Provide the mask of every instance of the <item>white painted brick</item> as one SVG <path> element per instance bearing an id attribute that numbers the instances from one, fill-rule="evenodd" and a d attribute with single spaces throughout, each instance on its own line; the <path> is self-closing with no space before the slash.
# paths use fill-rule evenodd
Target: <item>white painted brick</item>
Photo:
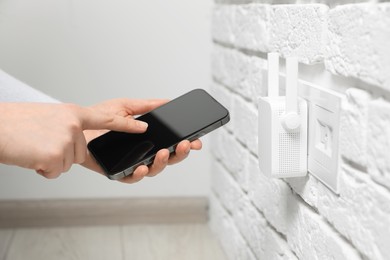
<path id="1" fill-rule="evenodd" d="M 232 123 L 234 129 L 233 132 L 237 139 L 241 141 L 252 153 L 257 154 L 258 148 L 257 150 L 258 144 L 258 111 L 255 105 L 249 102 L 238 96 L 235 96 L 234 101 L 234 111 Z"/>
<path id="2" fill-rule="evenodd" d="M 229 171 L 233 173 L 235 178 L 239 180 L 239 175 L 243 172 L 246 167 L 247 162 L 249 154 L 249 151 L 242 146 L 235 138 L 235 137 L 223 129 L 221 129 L 218 134 L 216 132 L 216 136 L 212 142 L 214 148 L 212 152 L 216 155 L 217 158 L 223 161 Z"/>
<path id="3" fill-rule="evenodd" d="M 211 133 L 211 142 L 212 152 L 217 159 L 224 161 L 226 161 L 228 157 L 228 154 L 223 144 L 228 141 L 232 141 L 234 140 L 232 136 L 226 131 L 222 128 L 221 131 Z"/>
<path id="4" fill-rule="evenodd" d="M 214 39 L 220 42 L 226 43 L 240 48 L 266 52 L 269 50 L 268 42 L 268 31 L 267 27 L 269 11 L 269 5 L 257 4 L 250 4 L 246 5 L 216 5 L 213 13 L 212 34 Z"/>
<path id="5" fill-rule="evenodd" d="M 376 2 L 378 0 L 217 0 L 213 1 L 216 3 L 233 4 L 240 4 L 255 3 L 259 3 L 280 4 L 306 4 L 319 3 L 323 3 L 333 7 L 339 5 L 350 3 L 372 2 Z M 387 1 L 385 0 L 379 0 L 382 1 Z"/>
<path id="6" fill-rule="evenodd" d="M 270 190 L 266 187 L 265 182 L 270 182 L 275 180 L 260 179 L 252 182 L 257 186 L 258 193 L 253 198 L 254 203 L 262 210 L 270 223 L 274 223 L 277 227 L 284 226 L 283 234 L 285 233 L 290 244 L 300 259 L 359 259 L 355 251 L 338 236 L 317 214 L 301 204 L 291 193 L 283 196 L 274 191 Z M 238 192 L 238 187 L 234 180 L 229 174 L 225 174 L 224 182 L 217 193 L 224 195 L 221 199 L 223 203 L 234 215 L 239 214 L 240 208 L 236 207 L 247 207 L 240 202 L 245 194 Z M 243 223 L 237 225 L 243 230 L 243 234 L 247 232 L 247 228 L 243 227 Z M 242 221 L 246 221 L 250 223 L 251 220 L 245 219 L 246 213 L 241 215 Z M 221 180 L 218 181 L 214 186 L 221 184 Z M 252 157 L 252 163 L 257 160 Z M 262 177 L 260 173 L 256 175 Z M 260 191 L 265 191 L 261 195 Z M 289 189 L 285 183 L 284 186 Z M 310 247 L 306 246 L 310 243 Z M 241 211 L 245 209 L 241 208 Z"/>
<path id="7" fill-rule="evenodd" d="M 354 246 L 364 255 L 372 259 L 386 259 L 390 252 L 388 245 L 390 241 L 390 195 L 387 190 L 378 186 L 365 174 L 344 165 L 340 177 L 340 196 L 336 195 L 314 177 L 310 175 L 308 177 L 297 179 L 288 179 L 294 190 L 308 203 L 318 209 L 319 213 L 329 220 L 340 233 L 353 243 Z"/>
<path id="8" fill-rule="evenodd" d="M 212 33 L 213 39 L 222 42 L 227 43 L 234 44 L 235 40 L 235 36 L 234 32 L 235 28 L 235 21 L 234 17 L 235 13 L 235 9 L 234 6 L 226 5 L 216 5 L 213 10 L 212 29 Z"/>
<path id="9" fill-rule="evenodd" d="M 367 145 L 368 123 L 368 106 L 370 99 L 370 95 L 366 92 L 362 90 L 352 88 L 347 90 L 346 95 L 346 102 L 343 101 L 340 124 L 340 135 L 339 139 L 340 143 L 341 154 L 350 161 L 363 167 L 367 167 Z"/>
<path id="10" fill-rule="evenodd" d="M 224 43 L 240 48 L 263 52 L 276 51 L 282 54 L 284 57 L 293 55 L 298 56 L 300 61 L 308 64 L 323 61 L 324 55 L 324 49 L 326 42 L 326 18 L 328 7 L 322 4 L 286 5 L 249 4 L 245 5 L 218 5 L 214 8 L 213 19 L 213 27 L 212 31 L 213 37 L 216 41 Z"/>
<path id="11" fill-rule="evenodd" d="M 326 26 L 328 7 L 322 4 L 305 4 L 303 5 L 273 5 L 271 9 L 270 20 L 270 47 L 272 51 L 276 51 L 280 53 L 285 57 L 292 56 L 297 56 L 300 62 L 308 64 L 324 61 L 324 50 L 326 42 Z"/>
<path id="12" fill-rule="evenodd" d="M 301 5 L 276 5 L 256 4 L 234 5 L 217 5 L 214 11 L 213 37 L 216 42 L 213 53 L 213 76 L 216 83 L 212 86 L 231 107 L 232 121 L 229 128 L 219 132 L 213 140 L 215 149 L 213 153 L 220 162 L 214 162 L 212 176 L 213 190 L 217 196 L 213 199 L 218 203 L 222 203 L 221 210 L 225 215 L 210 212 L 212 221 L 221 227 L 220 236 L 237 236 L 240 241 L 234 246 L 231 238 L 227 238 L 227 252 L 233 251 L 234 257 L 245 255 L 239 251 L 254 253 L 257 259 L 278 259 L 279 252 L 290 252 L 287 258 L 296 256 L 300 259 L 387 259 L 390 255 L 390 166 L 390 102 L 381 99 L 372 101 L 371 96 L 365 90 L 347 89 L 347 101 L 342 105 L 340 144 L 343 159 L 340 175 L 340 195 L 336 195 L 311 175 L 301 178 L 281 180 L 266 178 L 259 170 L 254 142 L 257 137 L 257 127 L 252 127 L 253 122 L 257 121 L 257 113 L 254 101 L 257 96 L 266 94 L 263 74 L 266 68 L 266 61 L 250 54 L 252 50 L 266 53 L 270 50 L 281 52 L 282 56 L 298 55 L 301 62 L 308 64 L 325 61 L 327 70 L 334 74 L 357 78 L 390 90 L 390 50 L 387 46 L 390 41 L 390 3 L 342 5 L 330 10 L 324 5 L 315 4 Z M 346 86 L 354 86 L 357 80 L 344 78 Z M 224 3 L 243 3 L 247 1 L 223 0 Z M 336 6 L 338 1 L 323 1 Z M 344 86 L 331 86 L 342 91 Z M 225 218 L 229 219 L 223 225 L 220 221 Z M 330 81 L 324 77 L 324 86 Z M 291 256 L 290 248 L 296 254 Z"/>
<path id="13" fill-rule="evenodd" d="M 265 94 L 265 87 L 262 83 L 262 71 L 266 65 L 265 61 L 258 57 L 246 55 L 236 50 L 223 47 L 218 45 L 214 45 L 212 60 L 212 69 L 214 78 L 242 96 L 246 98 L 254 101 L 257 96 Z"/>
<path id="14" fill-rule="evenodd" d="M 360 251 L 371 259 L 387 259 L 390 254 L 390 250 L 389 246 L 390 240 L 390 197 L 387 192 L 380 189 L 371 183 L 367 176 L 351 168 L 344 167 L 340 180 L 341 184 L 340 197 L 331 195 L 325 192 L 321 192 L 321 196 L 319 199 L 319 207 L 321 214 L 330 220 L 338 230 L 351 240 Z"/>
<path id="15" fill-rule="evenodd" d="M 390 3 L 383 3 L 379 4 L 354 4 L 338 6 L 329 11 L 329 44 L 326 49 L 326 55 L 325 64 L 328 70 L 334 73 L 340 74 L 344 76 L 350 76 L 358 78 L 370 83 L 390 89 L 390 48 L 387 47 L 390 40 Z"/>
<path id="16" fill-rule="evenodd" d="M 291 200 L 289 221 L 287 237 L 289 243 L 300 259 L 320 259 L 318 260 L 327 259 L 361 259 L 357 251 L 349 244 L 344 241 L 328 224 L 324 222 L 322 217 L 308 208 L 308 207 Z"/>
<path id="17" fill-rule="evenodd" d="M 269 33 L 267 29 L 268 25 L 269 17 L 269 12 L 270 6 L 261 4 L 251 4 L 247 5 L 239 5 L 235 10 L 235 22 L 236 28 L 235 32 L 236 38 L 234 45 L 240 48 L 248 49 L 257 51 L 268 52 L 269 48 Z"/>
<path id="18" fill-rule="evenodd" d="M 290 210 L 288 206 L 288 198 L 293 195 L 290 187 L 280 179 L 273 179 L 269 178 L 262 173 L 261 172 L 258 165 L 258 160 L 255 156 L 250 156 L 248 165 L 249 179 L 249 189 L 248 196 L 266 217 L 271 224 L 281 233 L 286 234 L 287 230 L 287 224 L 286 219 L 290 213 Z"/>
<path id="19" fill-rule="evenodd" d="M 235 224 L 248 242 L 253 251 L 256 255 L 258 259 L 294 259 L 295 257 L 287 246 L 286 241 L 281 238 L 276 232 L 269 227 L 266 220 L 261 215 L 247 197 L 243 191 L 228 172 L 218 163 L 214 163 L 212 167 L 213 169 L 212 174 L 214 191 L 217 195 L 221 204 L 229 211 L 235 221 Z"/>
<path id="20" fill-rule="evenodd" d="M 270 179 L 259 172 L 257 164 L 257 158 L 251 156 L 249 161 L 251 166 L 249 171 L 251 175 L 250 188 L 248 195 L 261 212 L 263 212 L 267 220 L 280 232 L 286 235 L 289 244 L 300 259 L 360 259 L 356 250 L 342 239 L 318 214 L 300 202 L 291 191 L 287 184 L 280 180 L 276 179 Z"/>
<path id="21" fill-rule="evenodd" d="M 314 177 L 310 173 L 306 175 L 308 176 L 293 178 L 287 178 L 285 179 L 286 181 L 293 190 L 296 193 L 309 205 L 314 208 L 318 209 L 318 192 L 319 188 L 317 187 L 320 185 L 324 185 L 319 183 L 320 181 Z M 329 192 L 331 192 L 330 189 Z"/>
<path id="22" fill-rule="evenodd" d="M 233 215 L 236 224 L 255 254 L 258 259 L 287 259 L 285 260 L 297 259 L 290 249 L 285 239 L 284 239 L 269 226 L 266 220 L 244 194 L 236 203 L 236 210 L 234 210 Z"/>
<path id="23" fill-rule="evenodd" d="M 287 178 L 285 179 L 286 181 L 299 196 L 303 198 L 303 200 L 311 206 L 318 209 L 318 201 L 319 185 L 322 185 L 319 180 L 314 177 L 310 174 L 307 175 L 307 176 L 295 178 Z M 332 191 L 328 190 L 329 191 L 327 191 L 330 195 Z"/>
<path id="24" fill-rule="evenodd" d="M 211 85 L 210 92 L 213 97 L 227 108 L 229 111 L 230 116 L 230 120 L 233 121 L 233 115 L 234 111 L 233 102 L 233 96 L 230 90 L 226 89 L 225 87 L 220 84 L 213 82 Z M 233 122 L 231 122 L 223 126 L 230 132 L 234 131 L 233 130 Z"/>
<path id="25" fill-rule="evenodd" d="M 233 178 L 229 172 L 219 163 L 213 163 L 212 166 L 211 177 L 213 185 L 213 191 L 217 194 L 222 205 L 231 213 L 235 211 L 237 207 L 237 202 L 240 201 L 240 197 L 244 195 L 240 192 L 238 184 Z"/>
<path id="26" fill-rule="evenodd" d="M 249 247 L 238 230 L 235 226 L 232 218 L 221 205 L 218 200 L 215 196 L 211 195 L 210 200 L 209 214 L 210 218 L 209 224 L 212 231 L 216 234 L 219 239 L 228 259 L 233 260 L 241 259 L 250 260 L 255 260 L 256 258 L 249 248 Z"/>
<path id="27" fill-rule="evenodd" d="M 212 167 L 213 171 L 216 176 L 212 175 L 213 184 L 217 191 L 221 189 L 220 186 L 230 186 L 226 185 L 226 174 L 231 174 L 239 186 L 246 191 L 248 190 L 249 182 L 249 175 L 247 170 L 249 157 L 249 152 L 240 144 L 235 140 L 233 136 L 225 133 L 226 135 L 224 141 L 231 137 L 231 143 L 226 144 L 230 147 L 227 149 L 222 149 L 225 154 L 231 153 L 229 150 L 235 148 L 242 153 L 236 158 L 232 157 L 235 155 L 230 156 L 231 160 L 225 158 L 224 160 L 221 160 L 221 164 L 217 164 Z M 216 192 L 221 195 L 225 192 L 224 189 L 226 188 L 222 188 L 221 193 Z M 234 171 L 235 167 L 240 169 L 238 171 Z M 241 161 L 235 161 L 239 159 Z M 232 192 L 231 195 L 235 195 Z"/>
<path id="28" fill-rule="evenodd" d="M 369 173 L 373 178 L 377 182 L 390 188 L 390 150 L 389 152 L 390 144 L 390 102 L 379 99 L 374 101 L 370 103 L 369 107 L 368 136 L 368 163 Z"/>

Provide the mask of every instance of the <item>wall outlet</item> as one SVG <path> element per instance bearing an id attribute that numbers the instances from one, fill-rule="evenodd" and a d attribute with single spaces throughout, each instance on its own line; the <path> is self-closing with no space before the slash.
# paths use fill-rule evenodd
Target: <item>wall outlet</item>
<path id="1" fill-rule="evenodd" d="M 316 177 L 337 194 L 339 193 L 338 187 L 340 157 L 339 150 L 339 126 L 341 106 L 343 95 L 340 94 L 331 90 L 322 88 L 300 80 L 299 94 L 302 98 L 306 99 L 309 105 L 309 126 L 308 157 L 308 171 Z"/>
<path id="2" fill-rule="evenodd" d="M 337 122 L 332 122 L 332 119 L 329 119 L 327 113 L 332 113 L 316 105 L 314 105 L 312 110 L 313 131 L 314 131 L 312 135 L 314 140 L 313 141 L 313 145 L 316 149 L 320 151 L 329 158 L 333 157 L 332 156 L 332 152 L 334 143 L 334 134 L 333 127 L 337 126 Z M 329 120 L 324 120 L 324 118 L 328 119 Z"/>

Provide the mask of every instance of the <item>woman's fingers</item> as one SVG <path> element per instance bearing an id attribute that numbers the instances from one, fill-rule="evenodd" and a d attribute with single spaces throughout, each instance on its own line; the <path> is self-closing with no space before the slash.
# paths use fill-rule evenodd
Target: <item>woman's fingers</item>
<path id="1" fill-rule="evenodd" d="M 192 142 L 185 140 L 178 144 L 174 153 L 170 155 L 168 149 L 163 149 L 159 151 L 156 155 L 152 165 L 148 167 L 144 165 L 137 167 L 133 174 L 124 178 L 120 180 L 120 182 L 129 183 L 134 183 L 142 180 L 145 176 L 149 177 L 153 177 L 163 171 L 167 165 L 175 164 L 185 159 L 189 154 L 191 149 L 196 150 L 200 150 L 202 147 L 202 143 L 199 139 Z"/>
<path id="2" fill-rule="evenodd" d="M 202 148 L 202 143 L 200 139 L 197 139 L 191 142 L 191 149 L 194 150 L 201 150 Z"/>
<path id="3" fill-rule="evenodd" d="M 78 113 L 81 121 L 82 130 L 95 129 L 99 130 L 104 129 L 133 133 L 141 133 L 145 132 L 148 126 L 146 122 L 144 122 L 127 117 L 120 116 L 113 114 L 103 113 L 93 109 L 89 108 L 84 108 L 80 107 L 74 109 L 78 109 Z"/>
<path id="4" fill-rule="evenodd" d="M 188 141 L 187 140 L 180 142 L 177 146 L 175 152 L 170 157 L 168 162 L 169 164 L 170 165 L 178 163 L 185 159 L 189 154 L 191 149 L 191 143 Z"/>
<path id="5" fill-rule="evenodd" d="M 134 171 L 132 175 L 126 177 L 121 179 L 120 182 L 126 183 L 130 184 L 138 182 L 144 178 L 148 173 L 149 172 L 149 168 L 147 166 L 143 165 L 138 167 L 137 167 L 135 171 Z"/>
<path id="6" fill-rule="evenodd" d="M 156 176 L 159 173 L 167 166 L 169 158 L 169 151 L 166 149 L 165 149 L 158 151 L 158 152 L 155 157 L 153 164 L 149 167 L 149 172 L 147 176 L 150 177 Z"/>

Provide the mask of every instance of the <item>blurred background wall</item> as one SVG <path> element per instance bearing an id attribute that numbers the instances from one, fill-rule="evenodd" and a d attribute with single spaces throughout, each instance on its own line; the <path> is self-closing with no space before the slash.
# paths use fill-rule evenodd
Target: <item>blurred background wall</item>
<path id="1" fill-rule="evenodd" d="M 114 0 L 34 0 L 0 0 L 0 68 L 28 84 L 64 102 L 72 102 L 82 105 L 90 105 L 106 99 L 119 97 L 142 98 L 173 98 L 193 88 L 208 88 L 210 80 L 209 70 L 210 42 L 210 19 L 211 1 L 205 0 L 136 1 Z M 155 196 L 207 196 L 209 189 L 209 145 L 205 139 L 203 152 L 195 152 L 183 163 L 167 168 L 164 173 L 154 178 L 147 178 L 135 185 L 127 185 L 112 181 L 81 167 L 76 166 L 56 180 L 46 180 L 31 171 L 8 166 L 0 165 L 0 199 L 71 198 Z"/>

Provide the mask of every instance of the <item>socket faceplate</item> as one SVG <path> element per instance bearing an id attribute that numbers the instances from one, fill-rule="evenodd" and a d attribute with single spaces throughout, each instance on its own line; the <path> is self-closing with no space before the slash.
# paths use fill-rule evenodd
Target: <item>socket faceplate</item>
<path id="1" fill-rule="evenodd" d="M 339 163 L 340 159 L 339 148 L 339 126 L 341 106 L 343 95 L 328 89 L 322 88 L 300 80 L 299 92 L 299 96 L 307 100 L 309 105 L 309 124 L 308 159 L 308 171 L 315 176 L 336 193 L 339 193 L 338 185 Z"/>

